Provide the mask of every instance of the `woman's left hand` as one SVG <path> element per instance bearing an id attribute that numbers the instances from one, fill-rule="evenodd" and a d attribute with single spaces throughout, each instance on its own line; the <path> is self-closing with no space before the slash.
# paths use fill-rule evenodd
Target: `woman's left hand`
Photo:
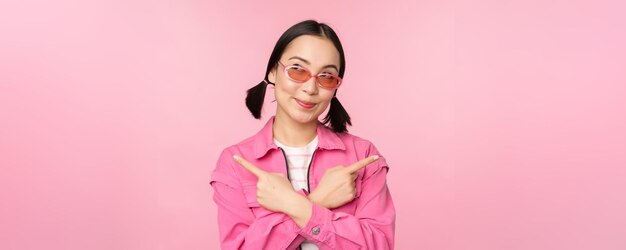
<path id="1" fill-rule="evenodd" d="M 310 201 L 305 197 L 297 193 L 286 176 L 281 173 L 270 173 L 262 170 L 240 156 L 234 156 L 235 161 L 251 173 L 258 177 L 257 188 L 257 200 L 260 205 L 269 210 L 277 212 L 282 212 L 290 216 L 295 220 L 299 219 L 305 222 L 310 218 L 310 214 L 312 209 Z"/>

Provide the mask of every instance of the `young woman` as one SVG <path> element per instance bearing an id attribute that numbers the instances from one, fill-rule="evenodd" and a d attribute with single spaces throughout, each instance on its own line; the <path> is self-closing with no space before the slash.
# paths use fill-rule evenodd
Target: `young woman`
<path id="1" fill-rule="evenodd" d="M 342 46 L 336 34 L 328 25 L 311 20 L 307 20 L 290 27 L 278 40 L 270 57 L 264 80 L 247 91 L 246 105 L 256 119 L 260 118 L 267 85 L 273 85 L 277 106 L 276 113 L 257 134 L 223 150 L 220 156 L 210 182 L 214 190 L 214 200 L 218 207 L 218 219 L 222 249 L 394 249 L 395 209 L 386 182 L 388 167 L 385 160 L 371 142 L 348 133 L 346 126 L 351 125 L 350 118 L 335 96 L 341 84 L 345 69 L 345 60 Z M 319 118 L 329 105 L 329 111 L 321 123 Z"/>

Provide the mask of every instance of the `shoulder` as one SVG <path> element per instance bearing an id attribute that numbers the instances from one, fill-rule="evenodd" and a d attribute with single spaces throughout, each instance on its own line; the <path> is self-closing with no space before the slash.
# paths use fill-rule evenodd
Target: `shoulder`
<path id="1" fill-rule="evenodd" d="M 344 143 L 346 147 L 346 152 L 349 153 L 351 152 L 356 154 L 358 160 L 366 158 L 373 155 L 378 155 L 380 158 L 366 167 L 366 178 L 371 175 L 379 172 L 383 170 L 387 170 L 388 172 L 389 167 L 387 161 L 385 157 L 378 149 L 373 142 L 369 140 L 359 136 L 345 132 L 346 133 L 336 133 L 339 137 Z"/>
<path id="2" fill-rule="evenodd" d="M 353 148 L 357 152 L 365 153 L 364 157 L 374 154 L 381 154 L 376 147 L 373 142 L 368 139 L 346 132 L 342 133 L 336 133 L 341 140 L 348 149 Z"/>
<path id="3" fill-rule="evenodd" d="M 240 155 L 245 158 L 249 156 L 253 152 L 254 144 L 254 136 L 251 136 L 236 143 L 223 148 L 219 156 L 212 173 L 212 179 L 215 181 L 222 181 L 230 186 L 234 186 L 239 182 L 239 178 L 235 170 L 236 164 L 232 157 L 235 155 Z"/>
<path id="4" fill-rule="evenodd" d="M 254 148 L 255 136 L 251 136 L 249 137 L 244 139 L 236 143 L 232 144 L 228 146 L 223 149 L 221 154 L 223 155 L 230 156 L 231 159 L 234 154 L 240 154 L 243 152 L 251 152 Z"/>

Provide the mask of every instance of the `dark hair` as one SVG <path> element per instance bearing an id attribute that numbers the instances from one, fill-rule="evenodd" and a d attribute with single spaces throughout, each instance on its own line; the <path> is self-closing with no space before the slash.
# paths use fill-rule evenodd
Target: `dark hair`
<path id="1" fill-rule="evenodd" d="M 334 44 L 340 55 L 340 65 L 338 74 L 342 79 L 345 71 L 345 58 L 343 49 L 340 41 L 337 35 L 331 27 L 324 23 L 320 23 L 314 20 L 306 20 L 292 26 L 284 32 L 278 40 L 269 59 L 263 81 L 251 88 L 247 90 L 246 105 L 252 114 L 256 119 L 260 119 L 262 108 L 264 102 L 267 84 L 273 84 L 268 82 L 267 75 L 276 65 L 289 43 L 296 38 L 303 35 L 313 35 L 328 38 Z M 329 110 L 322 123 L 329 126 L 336 133 L 347 132 L 347 125 L 352 125 L 350 117 L 344 108 L 340 103 L 336 97 L 336 89 L 330 104 Z"/>

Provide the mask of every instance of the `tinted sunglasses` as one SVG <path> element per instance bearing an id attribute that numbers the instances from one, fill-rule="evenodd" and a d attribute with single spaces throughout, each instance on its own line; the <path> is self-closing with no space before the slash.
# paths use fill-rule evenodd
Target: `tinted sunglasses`
<path id="1" fill-rule="evenodd" d="M 312 77 L 315 77 L 317 83 L 320 87 L 333 90 L 338 88 L 342 82 L 342 80 L 339 76 L 329 73 L 321 73 L 317 75 L 313 76 L 310 71 L 306 68 L 299 65 L 290 65 L 286 66 L 279 61 L 278 62 L 284 69 L 284 73 L 287 77 L 290 80 L 297 83 L 303 83 L 307 81 Z"/>

